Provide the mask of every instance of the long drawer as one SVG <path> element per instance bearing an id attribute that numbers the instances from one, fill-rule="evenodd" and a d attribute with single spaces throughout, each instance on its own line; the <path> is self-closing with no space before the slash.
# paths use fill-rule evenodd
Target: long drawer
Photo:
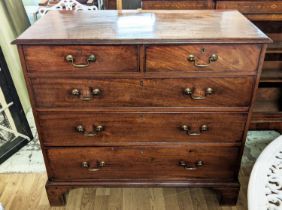
<path id="1" fill-rule="evenodd" d="M 258 45 L 198 45 L 186 45 L 150 46 L 146 48 L 146 71 L 151 72 L 177 71 L 188 72 L 222 72 L 226 71 L 231 72 L 245 71 L 254 72 L 257 70 L 259 55 L 262 48 Z"/>
<path id="2" fill-rule="evenodd" d="M 221 78 L 200 78 L 178 79 L 98 79 L 94 80 L 84 79 L 58 79 L 36 78 L 32 79 L 32 87 L 35 94 L 35 102 L 37 107 L 72 107 L 90 108 L 97 107 L 246 107 L 250 104 L 254 83 L 254 77 L 247 77 Z"/>
<path id="3" fill-rule="evenodd" d="M 78 147 L 68 148 L 53 148 L 47 149 L 46 153 L 51 171 L 51 178 L 55 180 L 81 180 L 79 181 L 94 179 L 107 180 L 143 179 L 175 180 L 194 179 L 200 178 L 205 179 L 234 179 L 235 173 L 234 169 L 239 153 L 239 148 L 235 147 L 201 146 L 195 146 L 172 145 L 164 147 L 151 146 L 145 147 L 87 147 L 82 149 Z"/>
<path id="4" fill-rule="evenodd" d="M 241 141 L 247 116 L 245 113 L 240 114 L 224 113 L 100 113 L 86 112 L 82 113 L 76 112 L 68 113 L 48 112 L 39 114 L 39 122 L 41 133 L 42 142 L 46 145 L 51 146 L 86 146 L 109 145 L 131 144 L 159 142 L 189 142 L 193 143 L 202 142 L 216 142 L 220 143 L 227 142 L 237 142 Z"/>
<path id="5" fill-rule="evenodd" d="M 24 47 L 24 51 L 27 69 L 30 72 L 39 72 L 43 73 L 50 72 L 62 72 L 70 74 L 77 72 L 81 73 L 90 72 L 134 72 L 138 71 L 138 53 L 137 46 L 82 46 L 78 45 L 76 46 L 28 46 Z"/>

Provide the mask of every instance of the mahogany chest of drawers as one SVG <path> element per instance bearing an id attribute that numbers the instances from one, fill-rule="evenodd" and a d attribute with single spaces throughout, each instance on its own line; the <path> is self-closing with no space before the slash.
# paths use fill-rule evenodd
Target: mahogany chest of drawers
<path id="1" fill-rule="evenodd" d="M 108 11 L 86 12 L 49 12 L 49 13 L 25 32 L 16 40 L 24 69 L 48 174 L 47 193 L 51 205 L 62 205 L 65 201 L 64 194 L 72 188 L 95 186 L 109 187 L 122 186 L 195 187 L 207 187 L 219 192 L 221 204 L 235 204 L 239 190 L 238 173 L 255 94 L 257 88 L 266 46 L 271 40 L 260 31 L 237 11 Z"/>
<path id="2" fill-rule="evenodd" d="M 282 99 L 281 101 L 282 93 L 282 0 L 142 0 L 142 8 L 150 10 L 162 9 L 166 10 L 175 9 L 183 10 L 184 9 L 200 9 L 231 10 L 237 10 L 250 20 L 261 30 L 274 41 L 267 48 L 258 90 L 256 93 L 256 98 L 250 125 L 249 130 L 275 130 L 282 133 Z"/>

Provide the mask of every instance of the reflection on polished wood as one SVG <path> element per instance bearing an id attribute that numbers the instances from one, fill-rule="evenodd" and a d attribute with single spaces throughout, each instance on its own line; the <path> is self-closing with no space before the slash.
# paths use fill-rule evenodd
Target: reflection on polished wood
<path id="1" fill-rule="evenodd" d="M 227 42 L 232 43 L 270 43 L 271 41 L 242 15 L 237 11 L 188 10 L 170 11 L 147 11 L 126 10 L 118 12 L 114 11 L 81 12 L 67 11 L 51 11 L 43 18 L 37 22 L 36 27 L 31 27 L 15 40 L 17 44 L 50 44 L 56 42 L 56 44 L 62 43 L 65 44 L 94 44 L 101 43 L 122 44 L 167 43 L 199 43 L 218 42 L 223 43 Z"/>
<path id="2" fill-rule="evenodd" d="M 219 196 L 219 202 L 224 205 L 236 205 L 240 187 L 237 177 L 253 103 L 266 46 L 271 40 L 239 13 L 235 11 L 155 11 L 99 11 L 94 13 L 80 12 L 55 12 L 49 13 L 35 25 L 27 30 L 17 41 L 34 110 L 49 179 L 46 186 L 48 197 L 51 205 L 65 205 L 65 193 L 75 188 L 104 187 L 203 187 L 213 189 Z M 155 196 L 151 196 L 152 190 L 139 190 L 144 193 L 143 198 L 154 200 Z M 144 202 L 136 202 L 129 210 L 144 204 L 147 209 L 152 209 Z M 165 207 L 167 209 L 177 209 L 180 205 Z M 192 200 L 201 198 L 191 193 Z M 77 201 L 79 196 L 69 202 Z M 226 139 L 219 139 L 222 134 Z M 120 192 L 131 192 L 129 189 Z M 198 209 L 206 209 L 200 205 Z M 118 116 L 119 110 L 124 110 Z"/>
<path id="3" fill-rule="evenodd" d="M 264 97 L 264 101 L 257 100 L 251 122 L 251 130 L 275 130 L 282 133 L 282 109 L 281 100 L 274 101 L 272 95 L 278 91 L 280 96 L 282 93 L 281 85 L 282 63 L 282 0 L 142 0 L 142 8 L 150 10 L 163 9 L 161 10 L 188 9 L 196 9 L 237 10 L 243 14 L 257 26 L 261 30 L 269 36 L 274 42 L 269 46 L 267 50 L 260 83 L 261 88 L 257 91 L 257 98 Z M 265 89 L 269 89 L 267 95 Z"/>
<path id="4" fill-rule="evenodd" d="M 0 174 L 0 199 L 6 210 L 30 209 L 31 210 L 118 210 L 147 210 L 151 209 L 158 210 L 229 210 L 247 210 L 247 187 L 250 170 L 245 168 L 240 170 L 240 176 L 241 188 L 238 202 L 236 206 L 230 207 L 225 206 L 225 207 L 219 205 L 215 193 L 207 189 L 197 188 L 81 188 L 70 191 L 67 197 L 68 201 L 66 207 L 50 207 L 44 186 L 46 182 L 47 178 L 46 174 Z"/>

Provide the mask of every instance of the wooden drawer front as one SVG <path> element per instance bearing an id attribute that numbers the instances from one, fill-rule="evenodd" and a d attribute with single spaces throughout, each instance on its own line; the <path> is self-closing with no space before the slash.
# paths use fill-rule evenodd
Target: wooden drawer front
<path id="1" fill-rule="evenodd" d="M 282 13 L 282 1 L 268 1 L 270 0 L 265 1 L 259 0 L 261 1 L 240 1 L 236 0 L 238 1 L 217 1 L 216 8 L 219 9 L 233 9 L 238 10 L 243 13 L 249 14 L 256 13 Z"/>
<path id="2" fill-rule="evenodd" d="M 230 142 L 241 141 L 246 121 L 246 114 L 210 113 L 168 113 L 164 114 L 158 113 L 93 113 L 93 112 L 81 114 L 76 112 L 70 113 L 42 113 L 39 117 L 43 143 L 50 146 L 88 146 L 103 145 L 118 145 L 122 143 L 130 144 L 128 143 L 153 142 Z M 97 130 L 98 126 L 102 126 L 102 130 Z"/>
<path id="3" fill-rule="evenodd" d="M 180 45 L 176 46 L 152 46 L 146 48 L 146 71 L 150 72 L 161 71 L 178 71 L 193 72 L 198 71 L 208 72 L 231 71 L 256 71 L 258 63 L 260 51 L 260 47 L 256 45 Z M 217 55 L 217 61 L 209 61 L 213 59 L 211 58 L 216 58 Z M 188 61 L 190 56 L 191 61 Z"/>
<path id="4" fill-rule="evenodd" d="M 58 149 L 56 148 L 47 150 L 47 154 L 54 180 L 61 180 L 112 179 L 112 180 L 119 179 L 119 180 L 126 179 L 162 179 L 167 180 L 203 178 L 210 179 L 230 179 L 234 178 L 235 173 L 234 169 L 239 152 L 239 148 L 235 147 L 196 146 L 171 145 L 166 147 L 157 147 L 153 146 L 143 147 L 87 147 Z"/>
<path id="5" fill-rule="evenodd" d="M 37 78 L 32 80 L 36 105 L 39 107 L 87 107 L 91 108 L 96 107 L 164 107 L 170 106 L 179 107 L 219 107 L 238 106 L 245 107 L 249 106 L 255 78 L 251 77 L 234 78 L 201 78 L 179 79 L 123 79 L 91 80 L 57 79 L 48 80 L 48 79 Z M 212 90 L 211 94 L 208 93 Z M 204 98 L 201 100 L 197 99 Z"/>
<path id="6" fill-rule="evenodd" d="M 212 8 L 212 4 L 207 1 L 209 0 L 197 0 L 199 1 L 191 0 L 186 1 L 180 0 L 181 1 L 173 0 L 166 1 L 162 0 L 143 0 L 142 3 L 142 9 L 152 10 L 153 9 L 159 10 L 162 9 L 166 9 L 170 10 L 175 9 L 205 9 Z"/>
<path id="7" fill-rule="evenodd" d="M 138 71 L 138 52 L 136 46 L 29 46 L 24 48 L 24 52 L 28 71 L 33 72 L 68 72 L 72 73 L 77 72 L 81 73 L 86 72 L 127 72 Z M 66 57 L 68 55 L 72 55 L 74 59 L 73 65 L 83 65 L 87 64 L 87 60 L 90 55 L 95 55 L 95 61 L 89 62 L 89 66 L 85 67 L 74 67 L 71 62 L 67 62 Z"/>

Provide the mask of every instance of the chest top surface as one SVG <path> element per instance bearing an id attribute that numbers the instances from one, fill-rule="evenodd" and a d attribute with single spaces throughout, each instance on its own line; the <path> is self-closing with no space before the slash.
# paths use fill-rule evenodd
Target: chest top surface
<path id="1" fill-rule="evenodd" d="M 237 11 L 188 10 L 167 10 L 162 11 L 136 10 L 129 10 L 125 11 L 80 11 L 76 12 L 72 11 L 51 11 L 23 33 L 14 43 L 19 44 L 144 44 L 157 43 L 161 44 L 178 43 L 246 43 L 250 42 L 259 43 L 269 43 L 271 40 L 255 26 L 241 14 Z"/>

